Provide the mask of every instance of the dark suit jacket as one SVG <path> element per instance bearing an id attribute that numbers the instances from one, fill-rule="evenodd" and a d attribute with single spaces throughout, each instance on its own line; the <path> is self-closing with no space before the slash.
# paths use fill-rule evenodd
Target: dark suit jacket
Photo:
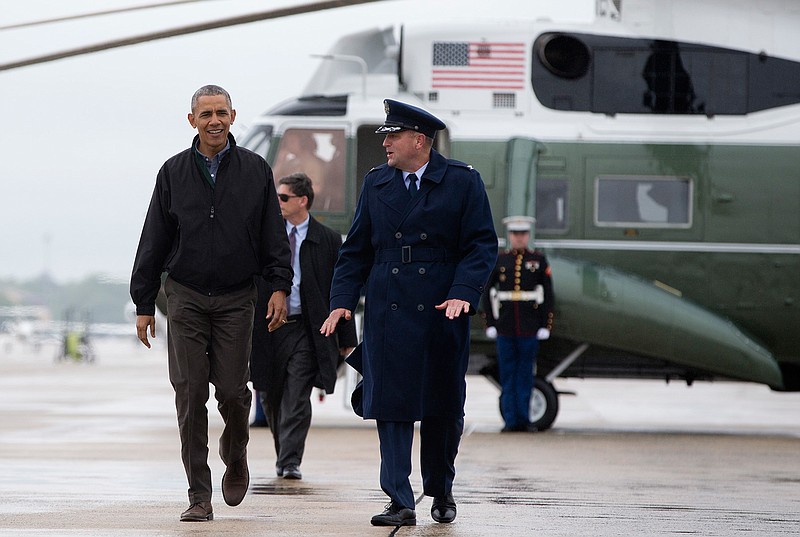
<path id="1" fill-rule="evenodd" d="M 316 386 L 324 389 L 328 393 L 333 393 L 336 381 L 337 368 L 341 361 L 339 353 L 339 347 L 356 347 L 357 339 L 354 320 L 339 324 L 335 333 L 326 339 L 319 331 L 329 312 L 329 298 L 334 268 L 342 242 L 339 234 L 319 222 L 311 216 L 307 235 L 300 248 L 301 281 L 300 291 L 304 322 L 316 352 L 319 370 Z M 259 295 L 254 323 L 253 346 L 251 357 L 251 378 L 255 389 L 265 391 L 275 387 L 281 390 L 285 373 L 282 367 L 275 364 L 271 338 L 264 318 L 268 301 L 272 290 L 264 279 L 258 281 Z"/>

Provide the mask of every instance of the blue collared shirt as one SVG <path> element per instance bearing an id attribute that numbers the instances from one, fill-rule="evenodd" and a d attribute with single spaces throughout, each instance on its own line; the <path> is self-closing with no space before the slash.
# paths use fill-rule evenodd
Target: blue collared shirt
<path id="1" fill-rule="evenodd" d="M 421 179 L 428 165 L 427 161 L 424 165 L 415 172 L 414 172 L 419 181 L 418 187 L 421 188 Z M 403 171 L 403 179 L 407 190 L 410 184 L 408 177 L 412 172 Z"/>
<path id="2" fill-rule="evenodd" d="M 195 147 L 195 151 L 203 158 L 209 171 L 212 181 L 216 182 L 216 176 L 221 160 L 225 154 L 229 151 L 230 147 L 230 141 L 227 142 L 225 148 L 214 156 L 212 159 L 200 152 L 199 147 L 199 140 L 198 143 Z"/>

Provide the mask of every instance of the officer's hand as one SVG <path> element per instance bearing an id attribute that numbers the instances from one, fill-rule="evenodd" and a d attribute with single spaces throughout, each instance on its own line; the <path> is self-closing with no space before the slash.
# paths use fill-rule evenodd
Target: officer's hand
<path id="1" fill-rule="evenodd" d="M 490 339 L 496 339 L 497 337 L 497 331 L 496 327 L 492 326 L 490 326 L 485 329 L 485 332 L 486 336 Z"/>
<path id="2" fill-rule="evenodd" d="M 536 336 L 538 340 L 545 340 L 549 339 L 550 335 L 550 330 L 546 328 L 539 328 L 537 332 Z"/>
<path id="3" fill-rule="evenodd" d="M 136 322 L 137 338 L 148 348 L 152 348 L 149 342 L 147 333 L 149 328 L 151 337 L 155 338 L 155 317 L 150 315 L 137 315 Z"/>
<path id="4" fill-rule="evenodd" d="M 470 303 L 459 299 L 449 299 L 444 302 L 434 307 L 439 310 L 444 309 L 448 319 L 453 319 L 460 316 L 461 313 L 469 313 Z"/>
<path id="5" fill-rule="evenodd" d="M 331 312 L 328 318 L 324 321 L 320 330 L 320 333 L 327 337 L 333 334 L 340 319 L 343 317 L 347 320 L 350 320 L 352 314 L 350 310 L 343 308 L 337 308 Z"/>

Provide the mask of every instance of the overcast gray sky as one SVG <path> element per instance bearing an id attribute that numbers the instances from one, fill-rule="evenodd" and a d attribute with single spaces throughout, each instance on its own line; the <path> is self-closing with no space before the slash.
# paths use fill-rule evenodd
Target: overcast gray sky
<path id="1" fill-rule="evenodd" d="M 31 278 L 46 270 L 59 281 L 72 281 L 94 273 L 127 281 L 157 171 L 165 159 L 187 147 L 194 133 L 186 120 L 191 94 L 205 83 L 219 83 L 231 93 L 238 116 L 232 132 L 237 136 L 252 119 L 276 103 L 299 94 L 320 62 L 309 55 L 324 52 L 342 35 L 367 28 L 384 27 L 403 21 L 501 17 L 514 18 L 535 3 L 573 14 L 576 6 L 592 6 L 594 0 L 388 0 L 376 3 L 222 29 L 1 72 L 0 85 L 4 112 L 2 192 L 3 209 L 0 213 L 0 277 Z M 207 0 L 185 5 L 14 30 L 0 30 L 0 63 L 63 49 L 211 19 L 301 3 L 296 1 Z M 27 0 L 23 2 L 4 2 L 0 26 L 112 8 L 152 4 L 157 0 L 70 0 Z"/>

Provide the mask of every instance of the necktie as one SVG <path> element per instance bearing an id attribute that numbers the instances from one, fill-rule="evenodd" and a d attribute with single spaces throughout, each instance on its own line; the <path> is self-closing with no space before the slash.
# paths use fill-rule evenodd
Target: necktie
<path id="1" fill-rule="evenodd" d="M 295 270 L 295 259 L 297 236 L 297 230 L 296 226 L 293 226 L 289 234 L 289 242 L 291 254 L 291 265 Z M 287 297 L 286 303 L 287 307 L 287 314 L 292 314 L 290 303 L 290 301 Z"/>
<path id="2" fill-rule="evenodd" d="M 417 178 L 415 174 L 410 174 L 408 177 L 409 181 L 409 185 L 408 190 L 411 197 L 413 198 L 416 194 L 418 190 L 417 183 Z"/>
<path id="3" fill-rule="evenodd" d="M 296 250 L 296 244 L 297 230 L 296 226 L 293 226 L 290 232 L 289 237 L 289 242 L 291 254 L 291 260 L 292 266 L 294 263 L 295 256 Z"/>

